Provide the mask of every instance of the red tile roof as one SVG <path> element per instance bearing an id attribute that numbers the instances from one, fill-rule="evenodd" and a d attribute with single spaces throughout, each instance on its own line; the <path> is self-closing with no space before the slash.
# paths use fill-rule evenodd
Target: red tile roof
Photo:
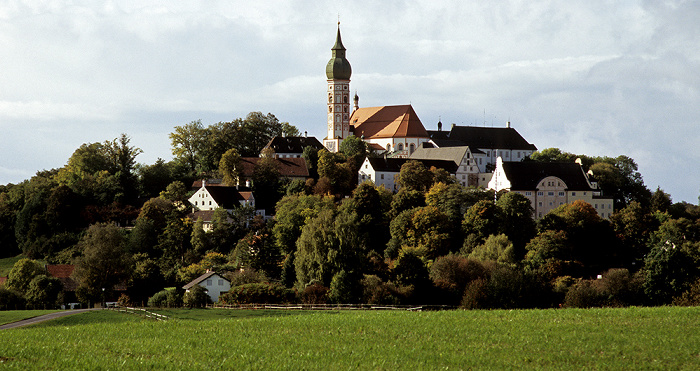
<path id="1" fill-rule="evenodd" d="M 350 118 L 350 124 L 354 126 L 354 135 L 366 139 L 401 137 L 424 138 L 429 138 L 428 133 L 410 104 L 409 105 L 370 107 L 356 109 Z"/>
<path id="2" fill-rule="evenodd" d="M 47 271 L 51 276 L 59 279 L 63 285 L 64 291 L 74 291 L 78 288 L 78 284 L 71 276 L 75 268 L 75 265 L 61 264 L 57 265 L 46 265 L 45 267 Z"/>
<path id="3" fill-rule="evenodd" d="M 309 178 L 309 172 L 305 160 L 302 158 L 278 158 L 274 160 L 277 164 L 280 176 L 290 178 L 300 177 Z M 252 177 L 254 169 L 258 162 L 262 160 L 262 158 L 256 157 L 242 157 L 241 162 L 243 177 L 248 178 Z"/>

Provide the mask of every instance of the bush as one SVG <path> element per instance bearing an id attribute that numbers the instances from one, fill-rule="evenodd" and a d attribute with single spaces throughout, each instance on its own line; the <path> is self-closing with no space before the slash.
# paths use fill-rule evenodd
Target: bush
<path id="1" fill-rule="evenodd" d="M 675 297 L 673 300 L 673 305 L 682 306 L 700 306 L 700 280 L 696 280 L 693 284 L 689 289 L 679 296 Z"/>
<path id="2" fill-rule="evenodd" d="M 0 288 L 0 310 L 16 310 L 25 308 L 26 303 L 24 298 L 17 291 L 5 288 Z"/>
<path id="3" fill-rule="evenodd" d="M 183 301 L 184 306 L 191 308 L 197 308 L 206 307 L 207 304 L 212 304 L 212 301 L 207 292 L 202 286 L 198 285 L 194 285 L 184 294 Z"/>
<path id="4" fill-rule="evenodd" d="M 328 288 L 318 283 L 313 284 L 309 285 L 299 294 L 302 303 L 307 304 L 328 304 Z"/>
<path id="5" fill-rule="evenodd" d="M 148 301 L 148 307 L 158 307 L 162 308 L 167 307 L 180 307 L 182 304 L 182 294 L 179 290 L 175 289 L 168 290 L 163 290 L 158 292 L 151 297 Z"/>
<path id="6" fill-rule="evenodd" d="M 251 283 L 264 283 L 269 282 L 268 277 L 262 272 L 257 271 L 253 269 L 247 269 L 243 270 L 237 270 L 230 272 L 225 273 L 224 276 L 226 278 L 230 281 L 231 287 L 238 286 Z"/>
<path id="7" fill-rule="evenodd" d="M 127 307 L 132 306 L 131 298 L 127 295 L 123 293 L 122 293 L 118 299 L 117 302 L 120 307 Z"/>
<path id="8" fill-rule="evenodd" d="M 603 306 L 605 302 L 605 297 L 600 286 L 601 286 L 599 282 L 595 280 L 582 280 L 570 288 L 566 294 L 563 307 L 586 308 L 597 307 Z"/>
<path id="9" fill-rule="evenodd" d="M 644 301 L 643 286 L 643 279 L 642 274 L 631 275 L 627 269 L 611 269 L 602 274 L 602 279 L 592 280 L 582 280 L 570 287 L 565 296 L 563 307 L 570 307 L 587 308 L 592 307 L 620 307 L 640 304 Z"/>
<path id="10" fill-rule="evenodd" d="M 435 286 L 440 292 L 440 296 L 442 304 L 455 305 L 459 304 L 467 286 L 470 282 L 476 279 L 485 277 L 487 272 L 486 268 L 478 260 L 465 258 L 464 256 L 450 254 L 436 259 L 432 265 L 430 271 L 430 276 Z"/>
<path id="11" fill-rule="evenodd" d="M 330 300 L 335 303 L 348 304 L 358 303 L 362 294 L 361 276 L 354 272 L 347 272 L 342 270 L 333 276 L 328 294 Z"/>
<path id="12" fill-rule="evenodd" d="M 412 295 L 410 287 L 398 287 L 392 283 L 385 283 L 377 275 L 366 275 L 362 281 L 363 291 L 363 303 L 382 305 L 400 305 L 406 302 L 406 298 Z"/>
<path id="13" fill-rule="evenodd" d="M 525 273 L 510 266 L 491 262 L 483 264 L 487 273 L 484 278 L 479 278 L 470 282 L 466 289 L 462 298 L 461 306 L 468 309 L 487 308 L 502 308 L 506 309 L 517 308 L 531 308 L 552 306 L 552 296 L 551 289 L 534 275 Z"/>
<path id="14" fill-rule="evenodd" d="M 63 285 L 59 279 L 54 277 L 49 277 L 45 275 L 38 275 L 33 278 L 30 283 L 27 292 L 25 293 L 25 297 L 28 303 L 35 307 L 39 307 L 50 308 L 57 307 L 57 303 L 59 295 L 63 289 Z"/>
<path id="15" fill-rule="evenodd" d="M 226 293 L 222 294 L 219 298 L 219 302 L 223 304 L 279 304 L 293 302 L 295 295 L 293 290 L 287 288 L 280 284 L 274 283 L 248 283 L 242 285 L 234 286 Z"/>

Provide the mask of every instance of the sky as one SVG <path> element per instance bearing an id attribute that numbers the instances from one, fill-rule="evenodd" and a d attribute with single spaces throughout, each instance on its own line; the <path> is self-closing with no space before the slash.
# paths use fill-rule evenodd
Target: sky
<path id="1" fill-rule="evenodd" d="M 322 140 L 326 128 L 325 69 L 334 43 L 339 18 L 343 42 L 353 69 L 350 88 L 360 96 L 360 107 L 411 104 L 427 130 L 435 130 L 439 119 L 447 130 L 451 124 L 502 127 L 508 123 L 539 149 L 556 147 L 568 152 L 593 156 L 629 156 L 635 160 L 647 186 L 653 191 L 660 186 L 674 200 L 697 204 L 700 193 L 700 32 L 700 1 L 533 1 L 344 1 L 95 1 L 3 0 L 0 9 L 0 184 L 17 183 L 44 169 L 60 168 L 81 144 L 111 140 L 126 132 L 132 144 L 144 151 L 136 160 L 144 165 L 172 158 L 169 136 L 174 127 L 201 119 L 204 125 L 230 121 L 254 111 L 269 113 Z"/>

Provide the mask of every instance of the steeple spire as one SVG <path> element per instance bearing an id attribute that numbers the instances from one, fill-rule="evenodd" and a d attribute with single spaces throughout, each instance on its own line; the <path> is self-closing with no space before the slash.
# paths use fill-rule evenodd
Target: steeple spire
<path id="1" fill-rule="evenodd" d="M 326 70 L 327 79 L 334 79 L 349 80 L 351 75 L 351 67 L 349 62 L 346 58 L 346 50 L 342 43 L 341 35 L 339 26 L 340 22 L 338 22 L 337 35 L 335 44 L 331 50 L 332 52 L 332 56 L 327 65 Z"/>

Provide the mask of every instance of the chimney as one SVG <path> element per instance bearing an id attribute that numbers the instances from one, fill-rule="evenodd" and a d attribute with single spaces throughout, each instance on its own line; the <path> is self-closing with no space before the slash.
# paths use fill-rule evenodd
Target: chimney
<path id="1" fill-rule="evenodd" d="M 506 126 L 507 128 L 511 128 L 511 124 L 510 121 L 507 121 L 507 125 Z"/>
<path id="2" fill-rule="evenodd" d="M 250 188 L 251 186 L 251 182 L 250 180 L 246 180 L 246 181 L 245 183 L 247 188 Z"/>
<path id="3" fill-rule="evenodd" d="M 304 137 L 307 138 L 307 131 L 304 132 Z"/>
<path id="4" fill-rule="evenodd" d="M 206 179 L 202 179 L 202 187 L 205 187 L 206 185 Z"/>

